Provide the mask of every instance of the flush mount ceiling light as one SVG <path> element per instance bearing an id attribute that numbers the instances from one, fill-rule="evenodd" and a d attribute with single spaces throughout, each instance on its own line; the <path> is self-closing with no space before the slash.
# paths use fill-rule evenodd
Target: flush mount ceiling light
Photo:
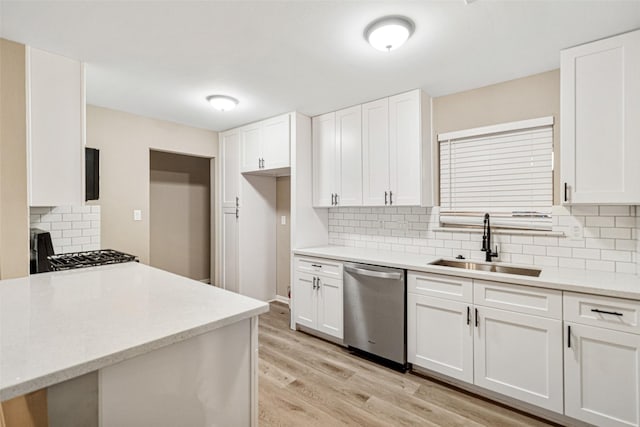
<path id="1" fill-rule="evenodd" d="M 239 101 L 232 97 L 224 95 L 211 95 L 206 98 L 210 105 L 217 110 L 222 111 L 228 111 L 234 109 L 238 105 Z"/>
<path id="2" fill-rule="evenodd" d="M 396 49 L 406 42 L 413 32 L 415 27 L 413 22 L 408 18 L 400 16 L 387 16 L 382 18 L 378 19 L 367 26 L 364 33 L 365 39 L 376 49 L 382 51 L 390 51 Z"/>

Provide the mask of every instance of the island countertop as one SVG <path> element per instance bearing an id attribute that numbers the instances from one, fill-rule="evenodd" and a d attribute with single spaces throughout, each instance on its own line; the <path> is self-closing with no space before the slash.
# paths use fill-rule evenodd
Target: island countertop
<path id="1" fill-rule="evenodd" d="M 267 303 L 230 292 L 135 262 L 34 275 L 23 278 L 0 281 L 0 402 L 51 385 L 187 339 L 269 311 Z"/>

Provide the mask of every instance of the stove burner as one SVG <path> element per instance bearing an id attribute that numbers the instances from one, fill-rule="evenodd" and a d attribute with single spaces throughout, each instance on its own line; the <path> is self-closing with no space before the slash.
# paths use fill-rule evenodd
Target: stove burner
<path id="1" fill-rule="evenodd" d="M 52 255 L 48 257 L 49 262 L 53 271 L 57 271 L 96 266 L 137 261 L 137 257 L 121 252 L 109 249 L 101 250 L 89 251 Z"/>

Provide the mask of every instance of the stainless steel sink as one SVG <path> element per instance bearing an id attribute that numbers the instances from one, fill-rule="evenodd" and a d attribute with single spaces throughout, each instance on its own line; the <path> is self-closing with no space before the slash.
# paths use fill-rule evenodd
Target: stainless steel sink
<path id="1" fill-rule="evenodd" d="M 434 265 L 457 268 L 469 270 L 474 270 L 510 274 L 538 277 L 542 271 L 538 269 L 534 269 L 501 265 L 484 263 L 480 263 L 464 261 L 458 261 L 441 259 L 429 264 Z"/>

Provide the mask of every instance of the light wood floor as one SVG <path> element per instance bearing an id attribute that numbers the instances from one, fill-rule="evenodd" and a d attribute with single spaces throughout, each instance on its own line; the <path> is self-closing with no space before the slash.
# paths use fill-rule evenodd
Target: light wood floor
<path id="1" fill-rule="evenodd" d="M 540 426 L 549 425 L 544 422 L 448 386 L 410 373 L 404 374 L 383 367 L 353 355 L 347 349 L 289 329 L 289 308 L 284 304 L 272 303 L 270 312 L 259 317 L 259 421 L 261 426 L 327 426 L 348 425 L 371 426 L 409 425 L 440 426 Z"/>

